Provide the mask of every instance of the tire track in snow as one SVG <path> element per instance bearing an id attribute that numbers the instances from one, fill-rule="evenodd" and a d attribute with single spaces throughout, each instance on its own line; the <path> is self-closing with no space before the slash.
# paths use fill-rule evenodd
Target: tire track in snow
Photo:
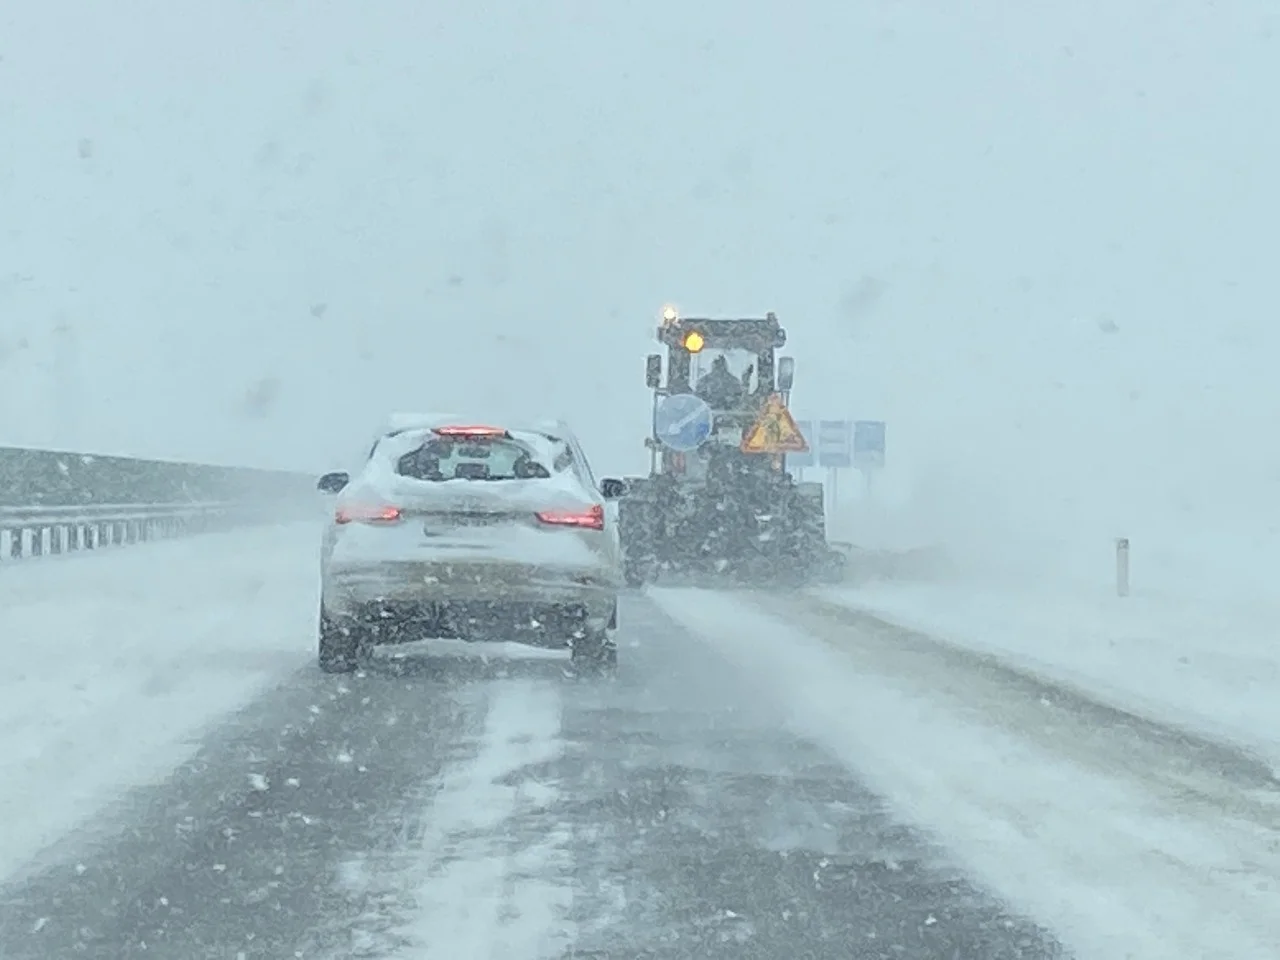
<path id="1" fill-rule="evenodd" d="M 554 685 L 534 680 L 504 680 L 493 683 L 484 730 L 474 755 L 447 768 L 434 784 L 413 836 L 405 836 L 405 847 L 375 861 L 363 858 L 346 861 L 339 883 L 364 896 L 371 907 L 351 928 L 351 941 L 337 955 L 422 960 L 533 960 L 562 954 L 573 935 L 566 917 L 571 901 L 568 830 L 540 817 L 560 796 L 556 784 L 539 780 L 536 774 L 561 756 L 562 693 Z"/>

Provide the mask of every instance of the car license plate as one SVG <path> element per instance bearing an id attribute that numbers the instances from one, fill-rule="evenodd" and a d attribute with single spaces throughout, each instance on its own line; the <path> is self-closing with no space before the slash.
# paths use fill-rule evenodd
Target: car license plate
<path id="1" fill-rule="evenodd" d="M 423 529 L 424 534 L 429 537 L 436 537 L 482 528 L 491 527 L 502 522 L 501 516 L 493 516 L 481 514 L 474 515 L 450 515 L 437 517 L 424 522 Z"/>

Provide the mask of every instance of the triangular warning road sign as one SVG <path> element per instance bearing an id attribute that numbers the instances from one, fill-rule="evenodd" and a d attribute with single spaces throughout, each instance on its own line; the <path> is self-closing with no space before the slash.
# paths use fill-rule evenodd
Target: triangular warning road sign
<path id="1" fill-rule="evenodd" d="M 768 398 L 758 419 L 743 438 L 740 448 L 745 453 L 781 454 L 790 452 L 799 453 L 809 452 L 809 447 L 796 422 L 778 394 L 774 394 Z"/>

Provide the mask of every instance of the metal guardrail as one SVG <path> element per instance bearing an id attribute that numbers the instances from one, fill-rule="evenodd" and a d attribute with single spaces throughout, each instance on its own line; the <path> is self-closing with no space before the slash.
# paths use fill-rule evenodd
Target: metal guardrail
<path id="1" fill-rule="evenodd" d="M 91 504 L 60 506 L 0 506 L 0 562 L 45 555 L 97 549 L 226 529 L 268 520 L 276 513 L 273 505 L 218 501 L 160 504 Z"/>
<path id="2" fill-rule="evenodd" d="M 88 453 L 0 446 L 0 505 L 17 508 L 37 504 L 57 505 L 130 504 L 179 504 L 300 498 L 314 491 L 314 478 L 307 473 L 221 466 L 175 461 L 158 461 Z"/>
<path id="3" fill-rule="evenodd" d="M 302 518 L 315 493 L 314 479 L 305 473 L 135 458 L 79 452 L 0 446 L 0 562 L 45 555 L 81 551 Z"/>

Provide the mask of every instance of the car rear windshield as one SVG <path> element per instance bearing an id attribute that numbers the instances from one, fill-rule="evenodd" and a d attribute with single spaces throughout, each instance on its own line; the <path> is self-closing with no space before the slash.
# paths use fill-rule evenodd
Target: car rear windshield
<path id="1" fill-rule="evenodd" d="M 546 467 L 536 460 L 532 448 L 513 438 L 489 438 L 473 439 L 430 437 L 421 447 L 401 457 L 397 464 L 397 473 L 408 478 L 425 481 L 442 481 L 456 479 L 483 480 L 509 480 L 547 478 L 550 474 Z"/>

